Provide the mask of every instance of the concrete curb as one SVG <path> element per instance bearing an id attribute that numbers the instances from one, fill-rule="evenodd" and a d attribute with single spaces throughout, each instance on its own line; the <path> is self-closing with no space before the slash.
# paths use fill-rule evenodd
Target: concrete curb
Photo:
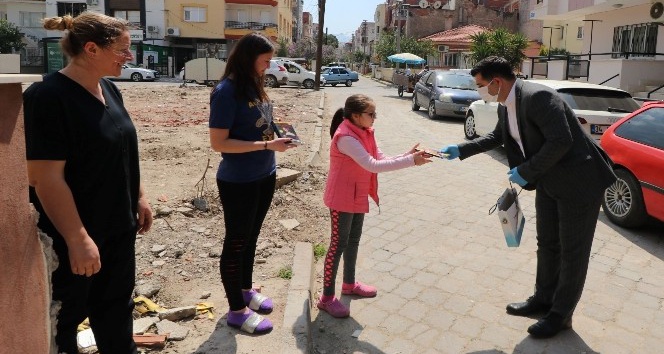
<path id="1" fill-rule="evenodd" d="M 321 160 L 320 152 L 321 148 L 322 140 L 322 118 L 324 114 L 324 108 L 325 94 L 321 91 L 321 96 L 319 101 L 319 105 L 317 109 L 317 120 L 314 133 L 313 142 L 310 148 L 311 152 L 307 161 L 307 166 L 313 166 L 319 164 Z"/>
<path id="2" fill-rule="evenodd" d="M 284 312 L 283 324 L 282 325 L 285 345 L 282 354 L 301 353 L 313 353 L 313 344 L 311 330 L 311 312 L 313 304 L 313 292 L 315 277 L 313 247 L 311 243 L 303 242 L 298 242 L 295 246 L 292 270 L 293 277 L 291 279 L 286 301 Z M 290 336 L 288 331 L 290 328 Z"/>

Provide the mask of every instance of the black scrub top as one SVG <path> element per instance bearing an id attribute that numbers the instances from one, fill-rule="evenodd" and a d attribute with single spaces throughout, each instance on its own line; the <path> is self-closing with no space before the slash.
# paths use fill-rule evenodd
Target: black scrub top
<path id="1" fill-rule="evenodd" d="M 52 160 L 65 161 L 64 173 L 66 182 L 71 190 L 78 213 L 88 233 L 94 240 L 99 241 L 115 234 L 137 230 L 137 206 L 140 180 L 138 151 L 136 130 L 124 106 L 121 94 L 116 86 L 106 78 L 99 81 L 107 104 L 105 105 L 79 84 L 63 74 L 56 72 L 45 77 L 43 81 L 32 85 L 23 93 L 27 160 Z M 40 214 L 38 226 L 47 233 L 58 233 L 44 211 L 34 190 L 30 186 L 30 200 Z"/>

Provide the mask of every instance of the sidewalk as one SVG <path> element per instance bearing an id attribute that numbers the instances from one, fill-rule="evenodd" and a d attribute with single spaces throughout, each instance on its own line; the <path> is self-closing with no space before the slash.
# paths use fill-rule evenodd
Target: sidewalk
<path id="1" fill-rule="evenodd" d="M 351 308 L 351 318 L 335 319 L 314 309 L 312 328 L 315 353 L 588 353 L 658 353 L 664 348 L 664 247 L 661 225 L 633 232 L 615 227 L 600 213 L 585 290 L 574 316 L 574 328 L 548 340 L 533 340 L 525 330 L 537 320 L 505 314 L 505 304 L 523 300 L 532 295 L 535 278 L 536 257 L 534 192 L 522 192 L 520 198 L 528 221 L 520 248 L 507 248 L 496 215 L 488 215 L 488 210 L 505 188 L 507 167 L 504 153 L 498 150 L 463 161 L 435 161 L 427 165 L 379 175 L 381 203 L 380 212 L 374 204 L 365 219 L 357 266 L 357 279 L 378 286 L 378 296 L 370 300 L 344 296 L 340 299 Z M 381 114 L 378 122 L 379 146 L 388 154 L 397 153 L 414 141 L 429 145 L 462 141 L 462 123 L 450 120 L 429 120 L 421 113 L 408 113 L 406 102 L 380 97 L 381 87 L 367 93 L 376 99 Z"/>

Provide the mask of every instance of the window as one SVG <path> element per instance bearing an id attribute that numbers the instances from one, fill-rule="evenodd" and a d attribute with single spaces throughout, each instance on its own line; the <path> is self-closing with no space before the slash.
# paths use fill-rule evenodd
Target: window
<path id="1" fill-rule="evenodd" d="M 126 20 L 131 23 L 134 24 L 140 25 L 140 11 L 124 10 L 117 10 L 119 11 L 114 11 L 114 17 Z"/>
<path id="2" fill-rule="evenodd" d="M 184 7 L 184 21 L 187 22 L 207 22 L 206 19 L 206 8 L 202 7 Z"/>
<path id="3" fill-rule="evenodd" d="M 243 10 L 238 10 L 237 13 L 237 21 L 240 22 L 248 22 L 248 16 L 247 11 Z"/>
<path id="4" fill-rule="evenodd" d="M 0 20 L 4 20 L 7 21 L 7 13 L 2 11 L 0 11 Z"/>
<path id="5" fill-rule="evenodd" d="M 577 26 L 577 33 L 576 38 L 579 39 L 583 39 L 584 29 L 584 27 L 583 26 L 579 26 L 578 28 Z"/>
<path id="6" fill-rule="evenodd" d="M 42 28 L 41 21 L 45 16 L 45 13 L 39 12 L 19 12 L 19 25 L 22 27 L 33 27 Z"/>
<path id="7" fill-rule="evenodd" d="M 57 2 L 57 15 L 60 16 L 71 15 L 72 17 L 76 17 L 87 10 L 87 3 L 71 3 Z"/>
<path id="8" fill-rule="evenodd" d="M 458 65 L 458 58 L 459 54 L 457 53 L 453 53 L 455 54 L 445 54 L 444 57 L 444 65 L 450 67 L 457 67 Z"/>
<path id="9" fill-rule="evenodd" d="M 614 27 L 614 32 L 612 52 L 629 53 L 628 56 L 645 57 L 653 57 L 656 51 L 657 37 L 659 27 L 659 23 L 644 23 L 632 25 Z M 621 54 L 614 54 L 613 59 L 622 56 Z"/>
<path id="10" fill-rule="evenodd" d="M 664 133 L 664 108 L 651 108 L 633 117 L 616 128 L 615 132 L 618 136 L 637 142 L 663 150 L 664 150 L 664 139 L 661 138 Z"/>
<path id="11" fill-rule="evenodd" d="M 608 108 L 614 108 L 630 112 L 637 110 L 639 105 L 628 93 L 620 91 L 596 89 L 559 89 L 558 92 L 563 99 L 572 109 L 579 110 L 597 111 L 608 112 Z"/>

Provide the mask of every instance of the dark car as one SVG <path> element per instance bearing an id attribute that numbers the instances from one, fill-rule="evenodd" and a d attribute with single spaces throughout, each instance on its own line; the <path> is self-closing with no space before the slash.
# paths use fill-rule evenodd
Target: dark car
<path id="1" fill-rule="evenodd" d="M 412 110 L 417 111 L 421 107 L 428 107 L 428 114 L 431 119 L 441 116 L 464 118 L 469 106 L 472 102 L 480 99 L 475 81 L 473 77 L 467 72 L 455 70 L 432 70 L 424 74 L 415 86 L 412 101 Z"/>
<path id="2" fill-rule="evenodd" d="M 647 103 L 640 109 L 630 114 L 609 127 L 601 138 L 601 145 L 612 161 L 614 171 L 618 178 L 617 182 L 605 190 L 602 205 L 604 212 L 613 223 L 625 227 L 638 227 L 645 223 L 649 216 L 664 222 L 664 101 L 655 103 Z"/>

